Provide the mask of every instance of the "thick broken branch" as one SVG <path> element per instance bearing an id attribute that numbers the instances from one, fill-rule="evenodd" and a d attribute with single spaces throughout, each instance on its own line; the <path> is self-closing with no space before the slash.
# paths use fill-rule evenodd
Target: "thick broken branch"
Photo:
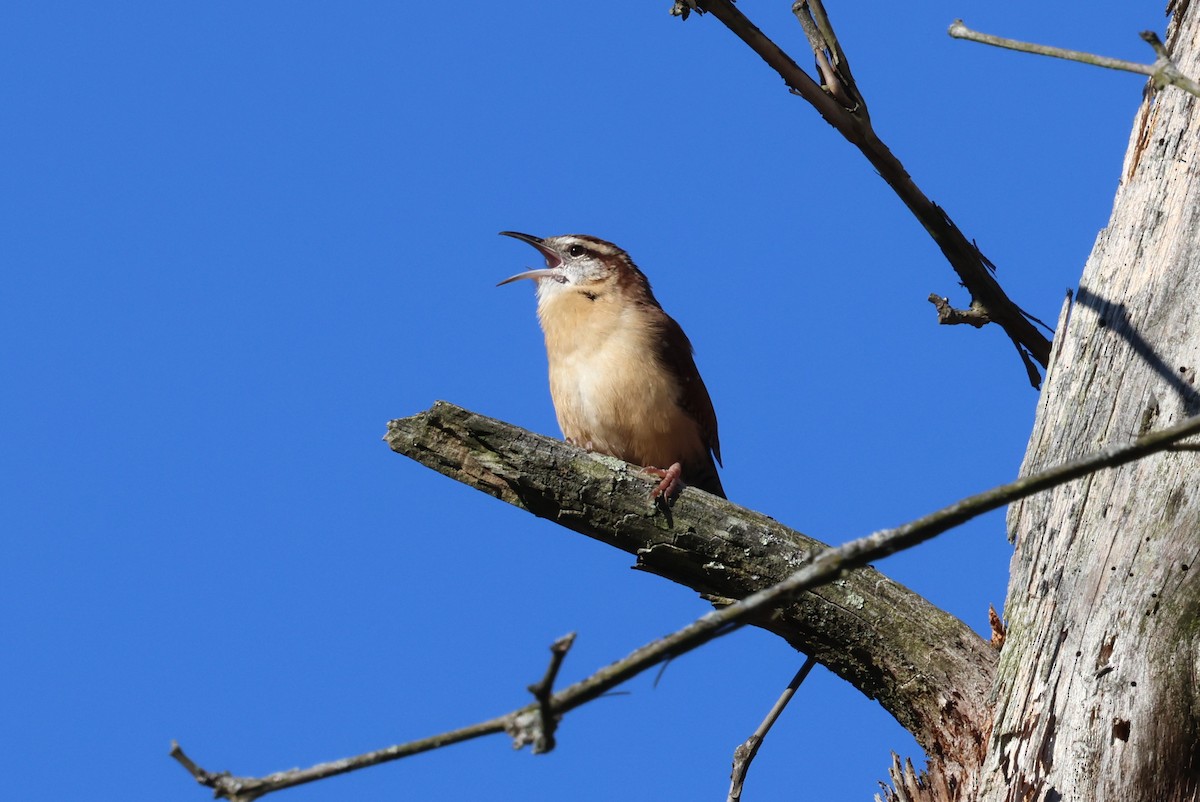
<path id="1" fill-rule="evenodd" d="M 688 489 L 677 500 L 670 528 L 647 497 L 654 482 L 637 468 L 440 402 L 423 414 L 390 422 L 387 440 L 394 450 L 497 497 L 580 532 L 639 554 L 643 559 L 671 540 L 670 560 L 653 568 L 684 584 L 723 590 L 723 596 L 737 600 L 631 655 L 606 676 L 598 675 L 591 690 L 607 689 L 666 657 L 687 652 L 737 627 L 750 623 L 775 632 L 822 662 L 882 704 L 915 736 L 930 756 L 930 773 L 951 787 L 971 776 L 984 752 L 986 729 L 979 718 L 988 702 L 975 683 L 991 681 L 994 651 L 961 623 L 866 566 L 867 562 L 922 543 L 987 511 L 1100 470 L 1132 462 L 1200 431 L 1200 415 L 1148 435 L 972 496 L 905 525 L 872 534 L 836 548 L 823 547 L 772 520 L 704 492 Z M 562 697 L 588 681 L 555 696 L 556 709 L 572 709 Z M 838 614 L 852 611 L 858 622 L 841 620 Z M 786 569 L 797 553 L 806 554 L 800 563 Z M 910 685 L 895 685 L 898 676 L 907 676 Z M 873 666 L 876 675 L 864 674 L 863 666 Z M 915 649 L 921 637 L 935 638 Z"/>
<path id="2" fill-rule="evenodd" d="M 387 440 L 393 450 L 521 508 L 638 555 L 640 565 L 724 601 L 738 599 L 643 651 L 642 663 L 693 649 L 730 628 L 750 623 L 777 634 L 879 702 L 918 739 L 943 777 L 962 777 L 981 756 L 986 728 L 981 723 L 996 652 L 961 622 L 863 564 L 922 542 L 985 512 L 1103 468 L 1123 465 L 1200 432 L 1200 417 L 1021 479 L 960 501 L 913 522 L 830 549 L 762 515 L 701 491 L 685 490 L 674 505 L 671 527 L 648 498 L 655 481 L 635 467 L 439 401 L 425 413 L 389 422 Z M 616 682 L 636 668 L 631 664 L 604 682 Z"/>
<path id="3" fill-rule="evenodd" d="M 547 519 L 636 555 L 638 567 L 691 587 L 718 605 L 739 599 L 788 577 L 826 546 L 767 517 L 702 492 L 687 489 L 674 504 L 672 529 L 647 498 L 654 480 L 621 462 L 440 402 L 421 415 L 390 422 L 387 440 L 391 448 L 447 475 Z M 751 622 L 780 636 L 882 704 L 933 755 L 957 755 L 973 746 L 990 713 L 982 709 L 992 682 L 996 652 L 966 625 L 873 569 L 856 570 Z"/>
<path id="4" fill-rule="evenodd" d="M 874 572 L 863 567 L 869 561 L 924 542 L 984 512 L 1104 468 L 1121 465 L 1163 449 L 1200 430 L 1200 415 L 1171 427 L 1021 479 L 965 499 L 903 526 L 874 533 L 836 548 L 823 548 L 783 579 L 713 611 L 672 634 L 644 646 L 559 693 L 549 694 L 549 687 L 574 636 L 567 636 L 554 644 L 552 661 L 543 680 L 530 688 L 538 701 L 512 713 L 448 733 L 304 769 L 294 769 L 260 778 L 243 777 L 203 770 L 174 743 L 170 754 L 200 783 L 214 790 L 217 797 L 240 802 L 251 802 L 268 793 L 503 730 L 511 734 L 517 747 L 531 742 L 546 747 L 547 731 L 560 715 L 596 698 L 639 673 L 671 657 L 689 652 L 745 624 L 764 626 L 775 614 L 783 613 L 791 602 Z M 957 750 L 948 752 L 930 748 L 948 745 L 935 739 L 945 731 L 912 731 L 930 753 L 929 770 L 922 782 L 935 781 L 943 798 L 975 775 L 985 731 L 971 728 L 949 744 Z M 449 431 L 430 418 L 439 411 L 484 424 L 476 433 L 492 434 L 506 425 L 440 402 L 426 414 L 390 422 L 388 440 L 399 453 L 422 441 L 419 435 L 430 428 L 413 422 L 433 423 L 433 430 Z M 609 463 L 610 495 L 616 496 L 636 467 L 605 458 L 596 458 L 596 464 Z M 951 716 L 965 702 L 957 685 L 931 689 L 944 714 Z M 687 491 L 678 501 L 697 496 L 718 501 L 735 518 L 754 515 L 699 491 Z M 496 475 L 502 482 L 485 482 L 489 489 L 512 483 L 505 477 L 502 462 L 487 460 L 503 471 Z M 551 441 L 513 427 L 507 428 L 532 440 Z M 641 498 L 644 505 L 649 483 L 641 483 Z M 444 468 L 455 464 L 452 458 L 440 461 Z M 484 446 L 498 457 L 505 452 Z"/>

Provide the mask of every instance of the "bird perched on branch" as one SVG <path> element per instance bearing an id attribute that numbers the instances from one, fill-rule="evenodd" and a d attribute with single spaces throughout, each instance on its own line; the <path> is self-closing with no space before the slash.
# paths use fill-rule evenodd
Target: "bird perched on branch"
<path id="1" fill-rule="evenodd" d="M 539 318 L 547 348 L 551 394 L 560 427 L 567 442 L 634 463 L 662 479 L 650 497 L 670 500 L 684 483 L 725 498 L 716 467 L 720 457 L 717 422 L 711 399 L 696 367 L 690 342 L 677 322 L 662 310 L 645 276 L 622 249 L 609 242 L 588 235 L 566 235 L 544 238 L 505 230 L 501 234 L 526 242 L 541 253 L 547 265 L 506 278 L 500 285 L 523 279 L 536 280 Z"/>

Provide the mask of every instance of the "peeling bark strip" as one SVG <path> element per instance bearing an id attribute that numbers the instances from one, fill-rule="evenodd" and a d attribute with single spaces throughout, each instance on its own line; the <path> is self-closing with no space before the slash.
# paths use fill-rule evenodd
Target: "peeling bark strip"
<path id="1" fill-rule="evenodd" d="M 1009 530 L 1016 543 L 1006 614 L 1010 627 L 999 667 L 997 716 L 983 776 L 985 801 L 1020 799 L 1021 788 L 1035 791 L 1038 799 L 1138 802 L 1171 802 L 1200 797 L 1200 579 L 1200 453 L 1182 450 L 1101 473 L 1010 507 Z M 1182 92 L 1168 91 L 1148 95 L 1137 117 L 1110 223 L 1100 234 L 1083 275 L 1074 312 L 1060 333 L 1022 472 L 1027 473 L 1151 428 L 1158 430 L 1200 409 L 1195 378 L 1200 359 L 1200 100 Z M 1200 75 L 1200 4 L 1178 3 L 1167 46 L 1181 71 Z"/>
<path id="2" fill-rule="evenodd" d="M 638 567 L 691 587 L 719 606 L 722 599 L 738 599 L 783 580 L 825 546 L 762 515 L 690 488 L 675 501 L 670 526 L 647 500 L 654 481 L 633 466 L 440 402 L 422 414 L 390 422 L 386 439 L 393 450 L 504 501 L 637 556 Z M 931 772 L 952 787 L 979 764 L 989 711 L 985 704 L 995 675 L 996 652 L 966 625 L 873 569 L 861 569 L 830 585 L 803 595 L 796 603 L 756 625 L 777 634 L 848 681 L 870 698 L 876 698 L 923 745 L 931 759 Z"/>

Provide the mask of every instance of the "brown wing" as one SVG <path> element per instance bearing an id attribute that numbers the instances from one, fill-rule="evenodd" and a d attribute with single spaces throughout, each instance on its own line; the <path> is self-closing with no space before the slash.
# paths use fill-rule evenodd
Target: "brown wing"
<path id="1" fill-rule="evenodd" d="M 694 361 L 692 344 L 677 322 L 664 313 L 659 340 L 659 361 L 677 377 L 681 388 L 680 405 L 699 425 L 706 448 L 706 465 L 683 465 L 685 482 L 725 498 L 725 494 L 712 459 L 721 464 L 717 419 L 711 399 Z"/>

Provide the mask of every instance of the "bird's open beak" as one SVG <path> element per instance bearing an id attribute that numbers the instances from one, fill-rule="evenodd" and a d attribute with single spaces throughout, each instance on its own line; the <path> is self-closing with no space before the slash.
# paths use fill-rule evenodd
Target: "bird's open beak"
<path id="1" fill-rule="evenodd" d="M 554 278 L 561 275 L 560 267 L 563 263 L 563 259 L 557 252 L 546 246 L 541 238 L 522 233 L 510 231 L 501 231 L 499 235 L 508 236 L 526 242 L 538 250 L 544 257 L 546 261 L 546 268 L 528 270 L 510 277 L 498 283 L 497 287 L 522 279 L 531 279 Z"/>

